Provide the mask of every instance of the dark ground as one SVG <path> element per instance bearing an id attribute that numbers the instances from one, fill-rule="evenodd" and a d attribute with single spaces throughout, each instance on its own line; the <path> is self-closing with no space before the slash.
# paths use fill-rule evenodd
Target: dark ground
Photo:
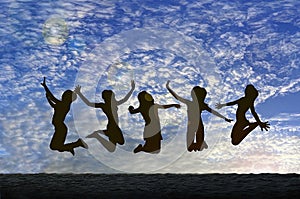
<path id="1" fill-rule="evenodd" d="M 245 174 L 241 175 L 237 174 L 144 174 L 8 174 L 0 174 L 0 199 L 9 198 L 20 198 L 24 199 L 39 198 L 117 198 L 215 198 L 300 198 L 300 175 L 294 174 Z"/>

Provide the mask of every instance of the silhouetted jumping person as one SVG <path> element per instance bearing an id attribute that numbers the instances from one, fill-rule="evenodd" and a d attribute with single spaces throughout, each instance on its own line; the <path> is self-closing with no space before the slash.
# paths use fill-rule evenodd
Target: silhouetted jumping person
<path id="1" fill-rule="evenodd" d="M 134 81 L 131 81 L 131 87 L 132 87 L 128 94 L 122 99 L 118 101 L 115 99 L 115 95 L 113 91 L 109 90 L 104 90 L 102 93 L 102 97 L 104 101 L 104 103 L 93 103 L 88 100 L 80 91 L 81 87 L 79 86 L 76 87 L 75 91 L 86 104 L 91 107 L 97 108 L 101 108 L 107 117 L 108 121 L 107 128 L 106 130 L 101 130 L 95 131 L 91 134 L 86 137 L 89 138 L 96 138 L 108 151 L 113 152 L 114 152 L 116 148 L 116 144 L 124 145 L 125 141 L 122 132 L 118 125 L 119 123 L 118 115 L 117 110 L 118 112 L 118 106 L 122 104 L 127 101 L 134 91 L 135 85 Z M 99 135 L 102 134 L 108 137 L 109 141 L 103 138 L 103 137 Z"/>
<path id="2" fill-rule="evenodd" d="M 177 95 L 169 86 L 170 81 L 168 81 L 166 85 L 166 87 L 171 94 L 178 100 L 183 103 L 187 105 L 188 124 L 187 129 L 187 138 L 186 142 L 187 146 L 187 150 L 190 152 L 194 150 L 195 151 L 200 151 L 208 147 L 207 143 L 204 140 L 204 127 L 201 116 L 202 111 L 205 110 L 223 119 L 228 122 L 231 122 L 232 120 L 225 117 L 219 113 L 209 107 L 204 101 L 207 94 L 207 92 L 204 88 L 197 86 L 194 87 L 191 92 L 192 100 L 192 101 L 183 98 Z"/>
<path id="3" fill-rule="evenodd" d="M 268 121 L 266 122 L 261 122 L 255 110 L 254 106 L 254 102 L 255 100 L 258 96 L 258 92 L 254 86 L 250 84 L 246 86 L 245 92 L 245 96 L 235 101 L 223 104 L 220 103 L 216 104 L 216 108 L 220 109 L 221 108 L 225 106 L 229 106 L 236 105 L 237 103 L 238 107 L 236 113 L 236 122 L 233 127 L 231 134 L 231 141 L 233 145 L 237 145 L 252 131 L 258 126 L 260 126 L 261 130 L 266 129 L 264 130 L 268 131 L 269 125 Z M 252 114 L 255 118 L 256 122 L 251 123 L 247 120 L 245 115 L 246 113 L 250 108 Z"/>
<path id="4" fill-rule="evenodd" d="M 141 113 L 143 118 L 145 121 L 145 125 L 143 135 L 144 141 L 145 139 L 145 143 L 144 145 L 140 144 L 134 149 L 134 153 L 139 153 L 137 152 L 143 151 L 149 153 L 159 153 L 161 148 L 161 141 L 162 139 L 160 122 L 158 114 L 158 109 L 165 109 L 173 107 L 180 108 L 180 104 L 175 104 L 163 105 L 155 104 L 154 101 L 153 97 L 148 93 L 145 91 L 143 91 L 138 94 L 138 99 L 140 104 L 138 108 L 135 109 L 133 106 L 129 106 L 128 110 L 132 114 Z"/>
<path id="5" fill-rule="evenodd" d="M 55 96 L 51 93 L 46 84 L 46 78 L 44 77 L 43 83 L 40 84 L 44 87 L 44 88 L 46 92 L 46 97 L 48 101 L 52 108 L 54 108 L 54 114 L 52 119 L 52 123 L 55 127 L 55 131 L 50 144 L 50 149 L 55 150 L 62 152 L 67 151 L 75 155 L 74 148 L 79 147 L 88 148 L 88 147 L 85 142 L 81 139 L 79 139 L 75 142 L 64 144 L 64 143 L 66 139 L 68 129 L 64 122 L 66 116 L 70 109 L 71 103 L 76 100 L 77 96 L 74 92 L 70 90 L 66 90 L 62 95 L 62 99 L 60 100 L 54 97 Z"/>

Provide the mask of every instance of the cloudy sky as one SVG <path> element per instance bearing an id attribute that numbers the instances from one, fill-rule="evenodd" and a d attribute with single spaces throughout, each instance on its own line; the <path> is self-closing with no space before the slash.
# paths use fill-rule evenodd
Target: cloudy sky
<path id="1" fill-rule="evenodd" d="M 0 173 L 64 173 L 158 172 L 168 173 L 300 173 L 300 167 L 300 107 L 297 103 L 300 97 L 300 33 L 299 2 L 295 0 L 253 1 L 198 1 L 194 0 L 146 1 L 110 1 L 59 0 L 45 1 L 1 1 L 0 6 L 0 70 Z M 202 114 L 205 127 L 205 139 L 210 147 L 205 151 L 188 153 L 185 148 L 186 118 L 186 107 L 182 104 L 182 109 L 159 110 L 163 139 L 161 153 L 157 155 L 131 152 L 139 143 L 143 143 L 143 121 L 141 115 L 130 115 L 127 110 L 129 105 L 138 106 L 137 94 L 144 89 L 151 93 L 157 104 L 179 103 L 166 91 L 165 84 L 167 80 L 171 80 L 170 86 L 182 97 L 190 99 L 190 90 L 196 85 L 205 87 L 208 93 L 206 103 L 213 108 L 217 102 L 228 102 L 243 96 L 245 86 L 251 82 L 259 91 L 259 96 L 255 103 L 256 109 L 262 121 L 269 121 L 271 127 L 268 132 L 255 129 L 239 146 L 233 146 L 230 142 L 230 133 L 233 125 L 206 112 Z M 130 89 L 130 80 L 134 79 L 136 83 L 135 91 L 129 100 L 118 107 L 120 125 L 126 141 L 125 145 L 118 147 L 114 153 L 107 152 L 103 146 L 95 140 L 85 138 L 89 133 L 106 127 L 107 119 L 101 111 L 88 107 L 79 99 L 74 102 L 65 122 L 69 129 L 67 142 L 75 141 L 81 136 L 90 146 L 89 150 L 79 148 L 75 150 L 76 156 L 49 150 L 49 144 L 54 131 L 51 121 L 53 111 L 46 100 L 44 91 L 40 84 L 45 76 L 50 89 L 58 99 L 66 89 L 73 89 L 78 84 L 82 86 L 82 92 L 92 101 L 101 102 L 101 92 L 105 89 L 112 89 L 116 94 L 117 99 L 123 98 Z M 219 112 L 235 120 L 236 106 L 222 108 Z M 254 121 L 250 113 L 247 115 L 250 121 Z"/>

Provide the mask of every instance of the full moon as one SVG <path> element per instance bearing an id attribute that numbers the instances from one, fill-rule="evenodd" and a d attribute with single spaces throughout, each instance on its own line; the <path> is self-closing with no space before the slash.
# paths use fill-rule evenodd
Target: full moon
<path id="1" fill-rule="evenodd" d="M 59 45 L 63 44 L 66 40 L 68 36 L 68 29 L 67 24 L 65 20 L 59 17 L 51 17 L 44 23 L 43 30 L 43 36 L 46 42 L 47 43 L 53 45 Z"/>

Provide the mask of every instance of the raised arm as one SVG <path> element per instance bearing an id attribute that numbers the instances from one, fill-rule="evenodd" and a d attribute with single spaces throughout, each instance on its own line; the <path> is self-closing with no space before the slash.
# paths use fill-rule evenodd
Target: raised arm
<path id="1" fill-rule="evenodd" d="M 189 101 L 190 100 L 187 100 L 177 95 L 169 86 L 170 81 L 168 79 L 166 86 L 166 87 L 168 90 L 173 96 L 175 98 L 183 103 L 187 104 Z"/>
<path id="2" fill-rule="evenodd" d="M 103 107 L 101 105 L 101 103 L 93 103 L 88 100 L 81 92 L 81 86 L 77 85 L 74 91 L 76 93 L 77 93 L 84 102 L 85 104 L 91 107 L 99 108 Z"/>
<path id="3" fill-rule="evenodd" d="M 229 119 L 224 116 L 218 112 L 212 109 L 207 105 L 206 106 L 205 110 L 206 108 L 206 110 L 214 115 L 219 117 L 230 123 L 230 122 L 234 120 L 230 119 Z"/>
<path id="4" fill-rule="evenodd" d="M 131 82 L 131 89 L 126 96 L 122 99 L 118 101 L 117 100 L 117 105 L 119 105 L 125 103 L 129 98 L 132 94 L 135 88 L 135 83 L 133 79 Z"/>
<path id="5" fill-rule="evenodd" d="M 61 101 L 59 100 L 53 95 L 49 89 L 46 84 L 46 77 L 44 77 L 43 82 L 41 84 L 44 88 L 46 92 L 47 101 L 49 99 L 55 103 L 57 103 Z"/>
<path id="6" fill-rule="evenodd" d="M 46 96 L 48 102 L 52 108 L 55 108 L 56 104 L 54 103 L 53 102 L 50 98 L 50 97 L 47 93 Z"/>

